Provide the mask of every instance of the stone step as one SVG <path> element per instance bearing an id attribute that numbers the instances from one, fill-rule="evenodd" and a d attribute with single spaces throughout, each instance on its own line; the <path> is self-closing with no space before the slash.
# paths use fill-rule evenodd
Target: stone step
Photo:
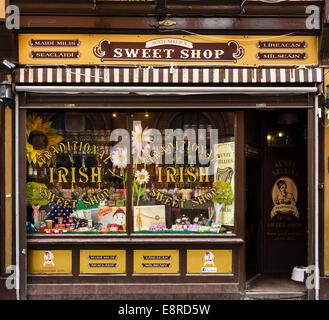
<path id="1" fill-rule="evenodd" d="M 307 300 L 307 293 L 305 292 L 268 292 L 270 291 L 263 292 L 259 291 L 259 292 L 250 291 L 246 291 L 243 300 Z"/>

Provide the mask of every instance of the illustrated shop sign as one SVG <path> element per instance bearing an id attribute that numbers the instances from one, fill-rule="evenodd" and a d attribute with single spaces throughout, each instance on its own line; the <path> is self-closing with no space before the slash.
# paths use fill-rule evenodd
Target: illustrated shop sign
<path id="1" fill-rule="evenodd" d="M 100 62 L 117 60 L 126 61 L 138 61 L 142 60 L 155 61 L 197 61 L 201 62 L 208 61 L 216 61 L 233 62 L 235 63 L 244 56 L 245 50 L 235 41 L 231 40 L 226 42 L 212 43 L 193 43 L 187 40 L 172 38 L 161 38 L 143 42 L 113 42 L 107 39 L 103 39 L 93 49 L 94 55 L 102 61 Z"/>

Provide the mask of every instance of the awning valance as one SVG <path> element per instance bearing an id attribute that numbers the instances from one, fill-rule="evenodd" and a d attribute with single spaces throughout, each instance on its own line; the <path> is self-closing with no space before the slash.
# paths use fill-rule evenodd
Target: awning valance
<path id="1" fill-rule="evenodd" d="M 16 84 L 59 84 L 63 85 L 67 84 L 72 85 L 77 84 L 81 85 L 88 84 L 126 84 L 135 85 L 148 84 L 152 85 L 171 84 L 202 84 L 206 85 L 217 84 L 259 84 L 291 83 L 295 84 L 312 83 L 319 83 L 323 81 L 323 73 L 322 68 L 310 68 L 306 67 L 288 68 L 258 68 L 204 67 L 145 67 L 69 67 L 63 66 L 57 67 L 46 67 L 25 66 L 16 69 L 14 79 Z"/>

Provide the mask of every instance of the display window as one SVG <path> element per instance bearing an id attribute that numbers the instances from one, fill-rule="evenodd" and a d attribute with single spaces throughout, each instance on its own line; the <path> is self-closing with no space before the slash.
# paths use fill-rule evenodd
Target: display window
<path id="1" fill-rule="evenodd" d="M 125 112 L 105 111 L 89 112 L 69 111 L 46 112 L 28 112 L 26 123 L 26 142 L 27 170 L 26 174 L 27 210 L 27 233 L 57 234 L 70 233 L 124 233 L 178 234 L 203 233 L 215 234 L 232 233 L 234 229 L 235 158 L 235 112 L 178 112 Z"/>

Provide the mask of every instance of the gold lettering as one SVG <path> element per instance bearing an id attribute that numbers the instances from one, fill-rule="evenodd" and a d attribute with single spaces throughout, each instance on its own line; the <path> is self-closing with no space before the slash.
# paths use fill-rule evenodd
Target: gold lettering
<path id="1" fill-rule="evenodd" d="M 97 171 L 99 172 L 95 173 L 95 169 L 96 169 L 95 167 L 91 167 L 91 172 L 92 170 L 91 177 L 91 182 L 94 183 L 96 182 L 95 179 L 96 176 L 98 180 L 96 181 L 99 183 L 101 183 L 102 182 L 101 177 L 101 169 L 102 169 L 101 167 L 97 167 Z"/>
<path id="2" fill-rule="evenodd" d="M 209 173 L 209 169 L 208 167 L 204 168 L 206 172 L 204 174 L 202 168 L 204 167 L 200 167 L 199 170 L 199 180 L 200 182 L 204 182 L 203 179 L 204 175 L 206 178 L 205 182 L 209 182 L 209 176 L 208 171 Z"/>
<path id="3" fill-rule="evenodd" d="M 184 168 L 185 167 L 181 167 L 179 168 L 180 170 L 180 182 L 182 182 L 183 184 L 184 180 L 184 170 L 183 172 Z"/>
<path id="4" fill-rule="evenodd" d="M 168 167 L 167 170 L 167 182 L 166 180 L 167 184 L 169 182 L 175 182 L 176 169 L 173 167 Z M 171 173 L 170 174 L 170 169 L 173 172 Z"/>
<path id="5" fill-rule="evenodd" d="M 84 182 L 80 177 L 79 182 L 82 183 L 87 183 L 89 180 L 88 176 L 84 171 L 88 170 L 86 169 L 88 168 L 81 167 L 80 169 L 79 167 L 79 172 L 80 176 L 84 177 L 85 178 Z"/>
<path id="6" fill-rule="evenodd" d="M 106 164 L 107 164 L 109 160 L 111 157 L 111 155 L 110 155 L 103 161 L 105 165 Z"/>
<path id="7" fill-rule="evenodd" d="M 75 211 L 77 207 L 77 200 L 72 200 L 72 207 Z"/>
<path id="8" fill-rule="evenodd" d="M 164 204 L 166 205 L 170 205 L 171 203 L 171 198 L 167 196 L 164 198 L 166 198 Z"/>
<path id="9" fill-rule="evenodd" d="M 150 196 L 153 197 L 155 197 L 156 193 L 155 194 L 155 189 L 152 189 Z"/>
<path id="10" fill-rule="evenodd" d="M 49 160 L 53 157 L 51 155 L 47 150 L 46 152 L 45 150 L 44 155 L 47 159 L 48 160 Z"/>
<path id="11" fill-rule="evenodd" d="M 197 199 L 199 202 L 199 204 L 202 204 L 207 202 L 207 201 L 203 195 L 199 196 L 198 195 Z"/>
<path id="12" fill-rule="evenodd" d="M 57 170 L 58 174 L 58 179 L 59 177 L 58 182 L 60 183 L 65 182 L 63 183 L 67 183 L 67 181 L 66 176 L 68 175 L 68 171 L 67 168 L 63 167 L 61 167 Z"/>
<path id="13" fill-rule="evenodd" d="M 98 203 L 99 202 L 96 197 L 97 196 L 93 196 L 89 197 L 89 199 L 91 203 L 91 205 L 94 205 Z"/>
<path id="14" fill-rule="evenodd" d="M 74 167 L 72 167 L 71 170 L 72 181 L 70 182 L 75 183 L 76 182 L 75 177 L 76 168 Z"/>
<path id="15" fill-rule="evenodd" d="M 72 206 L 71 205 L 71 201 L 67 199 L 64 199 L 64 203 L 63 206 L 64 208 Z"/>
<path id="16" fill-rule="evenodd" d="M 85 153 L 89 153 L 91 148 L 89 144 L 90 143 L 87 143 L 85 144 L 83 149 Z"/>
<path id="17" fill-rule="evenodd" d="M 65 153 L 64 152 L 66 148 L 65 144 L 63 143 L 59 143 L 58 146 L 61 153 Z"/>
<path id="18" fill-rule="evenodd" d="M 38 158 L 38 161 L 40 161 L 44 164 L 46 164 L 46 162 L 43 158 L 41 154 Z"/>
<path id="19" fill-rule="evenodd" d="M 110 196 L 108 189 L 103 189 L 103 193 L 109 198 Z"/>
<path id="20" fill-rule="evenodd" d="M 196 169 L 193 167 L 188 167 L 186 173 L 187 171 L 188 177 L 189 175 L 188 179 L 188 183 L 189 182 L 194 182 L 198 179 L 197 178 L 194 172 L 192 172 Z M 190 179 L 190 175 L 193 179 L 192 181 Z"/>
<path id="21" fill-rule="evenodd" d="M 158 167 L 158 182 L 161 183 L 162 181 L 162 167 Z"/>
<path id="22" fill-rule="evenodd" d="M 49 148 L 52 152 L 53 155 L 61 153 L 54 147 L 56 146 L 50 146 L 50 148 Z"/>
<path id="23" fill-rule="evenodd" d="M 156 196 L 156 200 L 158 201 L 162 201 L 164 195 L 160 192 L 157 192 Z"/>
<path id="24" fill-rule="evenodd" d="M 63 204 L 64 198 L 60 197 L 57 197 L 57 199 L 55 203 L 57 204 L 55 205 L 62 206 Z"/>
<path id="25" fill-rule="evenodd" d="M 184 202 L 185 204 L 186 200 L 180 200 L 180 207 L 183 208 L 184 206 Z"/>
<path id="26" fill-rule="evenodd" d="M 78 141 L 74 141 L 72 142 L 73 146 L 73 151 L 75 154 L 76 150 L 76 147 L 78 143 Z"/>
<path id="27" fill-rule="evenodd" d="M 48 168 L 50 169 L 50 183 L 54 183 L 53 174 L 54 176 L 54 168 L 52 167 Z"/>
<path id="28" fill-rule="evenodd" d="M 101 159 L 102 160 L 105 154 L 105 151 L 102 151 L 99 155 L 99 159 Z"/>
<path id="29" fill-rule="evenodd" d="M 177 199 L 172 199 L 172 207 L 178 207 L 179 204 Z"/>

